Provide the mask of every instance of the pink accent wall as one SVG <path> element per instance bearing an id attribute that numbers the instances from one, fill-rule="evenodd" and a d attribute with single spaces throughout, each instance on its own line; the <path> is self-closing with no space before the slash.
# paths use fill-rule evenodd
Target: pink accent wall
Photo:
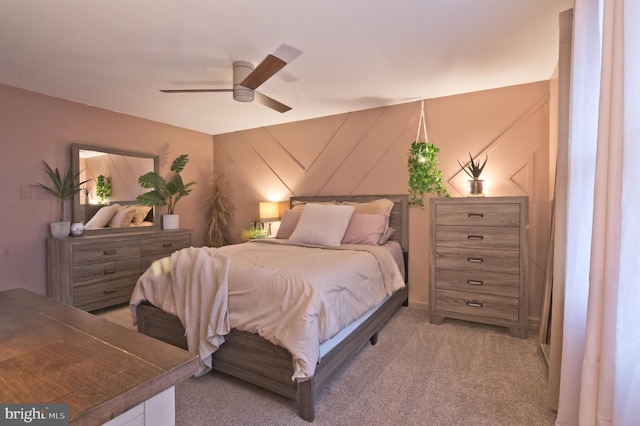
<path id="1" fill-rule="evenodd" d="M 194 229 L 194 246 L 204 245 L 205 220 L 200 203 L 214 169 L 227 175 L 231 182 L 232 198 L 236 211 L 234 234 L 239 242 L 239 230 L 248 220 L 258 217 L 258 202 L 266 200 L 281 201 L 292 195 L 325 195 L 406 193 L 408 176 L 406 165 L 408 148 L 416 136 L 421 103 L 415 102 L 213 136 L 0 85 L 0 170 L 2 207 L 0 211 L 0 265 L 3 277 L 0 289 L 22 287 L 45 294 L 45 239 L 48 235 L 48 223 L 56 218 L 56 203 L 53 199 L 21 198 L 21 187 L 45 181 L 41 160 L 62 168 L 70 164 L 70 143 L 81 143 L 154 153 L 161 156 L 161 174 L 167 174 L 170 161 L 179 154 L 188 153 L 191 158 L 183 177 L 199 181 L 190 196 L 182 200 L 178 206 L 182 227 Z M 549 225 L 550 188 L 549 155 L 549 81 L 434 99 L 425 100 L 429 140 L 440 148 L 440 164 L 448 189 L 453 196 L 464 196 L 464 179 L 456 160 L 465 160 L 470 152 L 475 156 L 488 154 L 489 158 L 484 175 L 487 195 L 528 195 L 530 199 L 529 270 L 529 314 L 531 322 L 537 323 L 541 306 Z M 428 297 L 428 209 L 416 207 L 410 209 L 410 305 L 426 309 Z M 70 217 L 70 204 L 65 215 Z"/>
<path id="2" fill-rule="evenodd" d="M 180 216 L 180 227 L 194 229 L 193 242 L 196 246 L 204 244 L 204 221 L 200 201 L 213 171 L 213 153 L 212 136 L 205 134 L 18 89 L 0 85 L 0 182 L 0 197 L 2 204 L 0 211 L 0 268 L 2 275 L 0 290 L 18 287 L 26 288 L 45 295 L 45 240 L 49 235 L 48 224 L 57 218 L 57 202 L 52 198 L 21 198 L 21 187 L 48 181 L 43 169 L 42 160 L 62 170 L 71 164 L 70 144 L 75 143 L 111 147 L 160 155 L 160 170 L 162 175 L 168 174 L 171 161 L 178 155 L 188 153 L 190 160 L 183 174 L 184 179 L 197 181 L 192 194 L 179 202 L 176 211 Z M 71 220 L 71 203 L 67 203 L 66 219 Z"/>
<path id="3" fill-rule="evenodd" d="M 214 136 L 215 171 L 223 173 L 231 180 L 232 199 L 236 208 L 235 234 L 239 242 L 239 229 L 250 220 L 258 217 L 258 201 L 286 201 L 291 195 L 331 195 L 407 193 L 407 155 L 411 142 L 415 140 L 420 112 L 420 101 L 350 113 Z M 537 324 L 541 307 L 549 223 L 549 81 L 427 100 L 425 106 L 429 141 L 440 148 L 439 159 L 447 187 L 452 196 L 464 196 L 466 178 L 456 160 L 464 161 L 470 152 L 474 157 L 489 155 L 484 174 L 486 194 L 497 196 L 528 195 L 530 204 L 529 263 L 529 316 L 532 323 Z M 410 305 L 426 309 L 428 298 L 428 259 L 429 253 L 428 212 L 426 208 L 410 208 Z"/>

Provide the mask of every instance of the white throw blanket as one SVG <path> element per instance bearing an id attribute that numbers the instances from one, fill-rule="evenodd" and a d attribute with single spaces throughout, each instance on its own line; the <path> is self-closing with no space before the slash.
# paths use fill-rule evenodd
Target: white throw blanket
<path id="1" fill-rule="evenodd" d="M 147 300 L 154 305 L 177 316 L 185 327 L 189 351 L 198 354 L 200 358 L 200 367 L 195 376 L 199 376 L 211 370 L 211 355 L 224 341 L 224 336 L 230 332 L 228 305 L 228 274 L 231 260 L 218 252 L 212 247 L 196 248 L 191 247 L 173 253 L 170 258 L 166 258 L 156 261 L 139 279 L 132 296 L 130 306 L 135 319 L 135 308 L 141 302 Z"/>

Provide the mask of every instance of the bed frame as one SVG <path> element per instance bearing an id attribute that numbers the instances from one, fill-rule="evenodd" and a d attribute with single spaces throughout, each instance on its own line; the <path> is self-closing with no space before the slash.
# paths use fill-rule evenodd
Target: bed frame
<path id="1" fill-rule="evenodd" d="M 259 386 L 297 401 L 298 412 L 301 418 L 310 422 L 314 420 L 314 406 L 315 396 L 326 384 L 358 351 L 368 341 L 375 345 L 377 338 L 377 333 L 408 299 L 408 290 L 407 286 L 395 293 L 372 315 L 329 352 L 323 356 L 321 362 L 317 365 L 314 376 L 309 379 L 292 381 L 293 369 L 292 355 L 282 347 L 273 344 L 255 334 L 239 331 L 234 329 L 225 338 L 225 342 L 213 355 L 213 369 Z M 185 331 L 179 319 L 147 303 L 143 303 L 137 306 L 137 323 L 139 332 L 187 350 Z M 408 195 L 369 195 L 365 196 L 334 196 L 292 197 L 291 201 L 315 202 L 332 200 L 365 202 L 381 198 L 391 199 L 395 203 L 390 218 L 390 226 L 397 230 L 390 239 L 400 243 L 403 250 L 405 261 L 405 278 L 408 267 Z"/>

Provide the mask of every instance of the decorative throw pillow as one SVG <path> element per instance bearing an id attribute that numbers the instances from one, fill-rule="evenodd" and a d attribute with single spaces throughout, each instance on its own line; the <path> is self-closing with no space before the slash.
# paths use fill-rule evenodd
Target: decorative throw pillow
<path id="1" fill-rule="evenodd" d="M 343 244 L 353 244 L 378 245 L 384 233 L 385 229 L 388 225 L 388 216 L 381 214 L 362 214 L 354 213 L 352 216 L 342 241 Z"/>
<path id="2" fill-rule="evenodd" d="M 108 225 L 108 226 L 112 228 L 116 228 L 129 227 L 132 222 L 132 219 L 135 213 L 135 208 L 132 208 L 132 206 L 122 206 L 117 209 L 115 214 L 112 218 Z"/>
<path id="3" fill-rule="evenodd" d="M 383 199 L 378 199 L 368 202 L 346 202 L 343 204 L 354 206 L 354 214 L 381 214 L 385 215 L 389 217 L 394 206 L 394 202 L 388 199 L 382 198 Z M 388 223 L 385 230 L 385 232 L 388 227 Z"/>
<path id="4" fill-rule="evenodd" d="M 294 210 L 303 210 L 306 204 L 308 204 L 311 202 L 295 200 L 292 202 L 292 206 L 291 209 Z M 332 205 L 338 205 L 338 202 L 334 200 L 330 200 L 332 201 L 319 201 L 313 202 L 313 204 Z"/>
<path id="5" fill-rule="evenodd" d="M 87 223 L 84 227 L 86 229 L 98 229 L 106 227 L 112 219 L 120 205 L 115 204 L 113 205 L 105 206 L 99 209 L 96 213 Z"/>
<path id="6" fill-rule="evenodd" d="M 301 216 L 303 210 L 295 210 L 289 209 L 285 210 L 278 230 L 275 238 L 284 239 L 288 239 L 291 235 L 295 229 L 298 223 Z"/>
<path id="7" fill-rule="evenodd" d="M 382 235 L 379 242 L 379 245 L 383 245 L 386 244 L 389 239 L 395 231 L 395 229 L 391 227 L 389 227 Z"/>
<path id="8" fill-rule="evenodd" d="M 353 206 L 339 205 L 329 205 L 309 203 L 304 207 L 299 221 L 295 229 L 288 240 L 293 243 L 306 244 L 322 246 L 338 246 L 340 245 L 354 210 Z"/>
<path id="9" fill-rule="evenodd" d="M 134 214 L 132 219 L 132 223 L 137 225 L 138 224 L 142 223 L 152 208 L 152 206 L 138 205 L 133 205 L 129 208 L 132 208 L 134 210 Z"/>

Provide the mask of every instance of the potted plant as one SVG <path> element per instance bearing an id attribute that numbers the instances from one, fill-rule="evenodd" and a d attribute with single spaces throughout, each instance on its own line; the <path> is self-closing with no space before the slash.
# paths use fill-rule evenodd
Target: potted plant
<path id="1" fill-rule="evenodd" d="M 139 177 L 138 182 L 143 188 L 154 189 L 138 196 L 137 200 L 141 203 L 148 206 L 167 206 L 169 213 L 163 216 L 163 229 L 177 229 L 179 226 L 179 217 L 174 212 L 177 202 L 183 197 L 189 194 L 191 191 L 190 187 L 196 183 L 195 181 L 184 183 L 180 174 L 188 162 L 188 154 L 182 154 L 175 159 L 172 164 L 170 169 L 173 174 L 167 181 L 155 172 L 149 172 Z"/>
<path id="2" fill-rule="evenodd" d="M 449 195 L 442 181 L 442 173 L 438 167 L 438 159 L 437 154 L 440 150 L 435 145 L 425 142 L 414 141 L 411 146 L 408 156 L 408 162 L 409 180 L 408 184 L 410 197 L 409 204 L 413 206 L 424 206 L 423 198 L 425 193 L 435 193 L 439 195 L 449 196 Z"/>
<path id="3" fill-rule="evenodd" d="M 224 173 L 214 173 L 210 181 L 204 203 L 207 219 L 206 227 L 207 241 L 208 245 L 212 247 L 219 247 L 230 244 L 232 240 L 231 231 L 231 226 L 233 222 L 233 214 L 235 209 L 231 200 L 231 189 L 229 181 Z"/>
<path id="4" fill-rule="evenodd" d="M 479 179 L 488 159 L 488 154 L 481 165 L 479 160 L 477 163 L 473 158 L 469 152 L 470 160 L 463 164 L 458 161 L 458 163 L 462 168 L 467 175 L 473 179 L 468 181 L 468 195 L 483 195 L 483 180 Z"/>
<path id="5" fill-rule="evenodd" d="M 64 204 L 66 200 L 70 198 L 81 190 L 81 186 L 87 182 L 87 180 L 79 182 L 80 171 L 74 175 L 71 168 L 67 168 L 62 175 L 57 168 L 53 169 L 43 160 L 46 174 L 50 177 L 52 185 L 48 186 L 41 183 L 35 185 L 57 198 L 59 205 L 59 209 L 58 222 L 50 222 L 50 231 L 52 236 L 58 238 L 69 236 L 71 223 L 68 221 L 64 221 Z"/>
<path id="6" fill-rule="evenodd" d="M 85 200 L 85 204 L 90 204 L 90 195 L 91 191 L 90 188 L 86 187 L 81 188 L 81 191 L 84 196 Z"/>
<path id="7" fill-rule="evenodd" d="M 252 239 L 259 239 L 267 237 L 267 232 L 262 225 L 259 220 L 250 220 L 246 226 L 241 229 L 241 239 L 244 241 L 248 241 Z"/>
<path id="8" fill-rule="evenodd" d="M 103 175 L 99 175 L 96 179 L 96 187 L 95 191 L 96 193 L 96 197 L 100 204 L 104 204 L 106 200 L 112 193 L 112 185 L 111 178 Z"/>

